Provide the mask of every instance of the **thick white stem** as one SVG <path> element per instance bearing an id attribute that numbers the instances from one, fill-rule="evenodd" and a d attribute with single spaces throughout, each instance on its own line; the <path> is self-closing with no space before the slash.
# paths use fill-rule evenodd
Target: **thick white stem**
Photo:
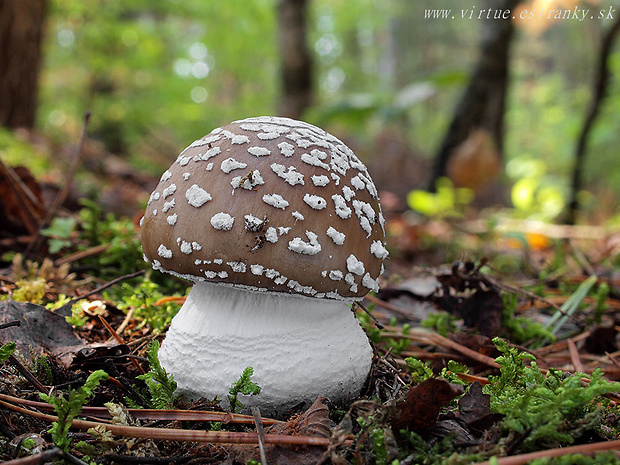
<path id="1" fill-rule="evenodd" d="M 281 293 L 258 292 L 208 283 L 199 283 L 192 288 L 185 303 L 173 321 L 160 351 L 160 360 L 165 369 L 173 374 L 181 394 L 189 398 L 205 397 L 212 400 L 217 395 L 227 407 L 226 397 L 231 384 L 237 381 L 244 369 L 250 365 L 255 370 L 252 379 L 262 388 L 259 396 L 239 396 L 246 407 L 259 406 L 265 414 L 279 414 L 302 402 L 309 406 L 317 396 L 324 396 L 336 402 L 358 395 L 370 370 L 372 352 L 367 337 L 350 308 L 350 303 L 332 300 L 307 298 Z"/>

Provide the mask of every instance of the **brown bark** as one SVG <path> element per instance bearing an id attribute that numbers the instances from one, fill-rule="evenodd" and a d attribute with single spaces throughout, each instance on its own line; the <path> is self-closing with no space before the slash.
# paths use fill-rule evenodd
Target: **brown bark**
<path id="1" fill-rule="evenodd" d="M 282 61 L 281 70 L 282 92 L 278 110 L 280 116 L 285 116 L 300 119 L 312 100 L 312 62 L 306 39 L 308 4 L 310 0 L 280 0 L 278 7 L 279 25 L 279 47 Z"/>
<path id="2" fill-rule="evenodd" d="M 41 44 L 46 10 L 47 0 L 0 0 L 0 126 L 12 128 L 20 127 L 33 128 L 35 121 L 37 98 L 38 78 L 41 59 Z"/>

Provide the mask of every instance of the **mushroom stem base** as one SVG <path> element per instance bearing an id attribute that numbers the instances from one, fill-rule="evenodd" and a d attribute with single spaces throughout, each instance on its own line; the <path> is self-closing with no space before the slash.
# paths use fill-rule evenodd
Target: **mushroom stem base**
<path id="1" fill-rule="evenodd" d="M 208 283 L 198 283 L 191 290 L 184 305 L 173 320 L 159 354 L 162 366 L 173 375 L 178 385 L 178 393 L 189 399 L 220 397 L 226 406 L 230 386 L 238 380 L 244 369 L 250 366 L 255 370 L 252 380 L 262 388 L 258 396 L 239 396 L 239 400 L 247 407 L 259 406 L 264 414 L 281 414 L 304 401 L 308 407 L 318 396 L 325 396 L 336 403 L 358 395 L 370 370 L 372 350 L 365 334 L 347 302 L 322 299 L 313 299 L 280 293 L 258 292 Z"/>

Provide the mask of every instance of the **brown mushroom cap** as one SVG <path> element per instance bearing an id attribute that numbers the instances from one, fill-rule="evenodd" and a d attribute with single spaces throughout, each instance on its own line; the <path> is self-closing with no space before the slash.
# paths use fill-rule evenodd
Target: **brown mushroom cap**
<path id="1" fill-rule="evenodd" d="M 157 269 L 195 281 L 209 281 L 266 290 L 296 293 L 317 297 L 352 299 L 363 297 L 369 290 L 377 290 L 383 259 L 388 255 L 384 245 L 383 220 L 375 187 L 365 167 L 350 149 L 338 139 L 319 128 L 303 122 L 281 117 L 258 117 L 237 121 L 216 130 L 191 144 L 162 176 L 158 186 L 151 195 L 142 224 L 142 244 L 145 257 Z"/>

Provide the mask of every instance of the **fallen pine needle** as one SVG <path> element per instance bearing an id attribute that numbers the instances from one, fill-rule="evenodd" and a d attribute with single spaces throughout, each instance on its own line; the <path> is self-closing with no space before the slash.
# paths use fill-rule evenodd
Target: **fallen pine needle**
<path id="1" fill-rule="evenodd" d="M 265 448 L 265 438 L 264 440 L 265 435 L 261 416 L 259 407 L 252 407 L 251 410 L 253 414 L 255 420 L 258 439 L 259 444 L 259 448 L 261 460 L 261 465 L 267 465 L 267 462 Z"/>
<path id="2" fill-rule="evenodd" d="M 469 374 L 465 373 L 456 373 L 457 377 L 462 380 L 468 383 L 473 383 L 477 381 L 478 382 L 483 386 L 489 384 L 489 382 L 487 378 Z"/>
<path id="3" fill-rule="evenodd" d="M 495 465 L 520 465 L 528 463 L 533 460 L 543 458 L 558 457 L 563 455 L 574 454 L 592 455 L 599 452 L 614 450 L 620 450 L 620 440 L 609 441 L 587 444 L 571 446 L 529 453 L 506 457 L 496 458 Z M 478 465 L 490 465 L 490 461 L 479 463 Z"/>
<path id="4" fill-rule="evenodd" d="M 64 454 L 62 450 L 55 447 L 30 456 L 17 458 L 15 459 L 2 462 L 6 465 L 36 465 L 48 463 L 52 462 L 56 463 L 55 459 L 62 457 Z"/>
<path id="5" fill-rule="evenodd" d="M 567 341 L 570 358 L 574 368 L 575 372 L 584 372 L 584 367 L 581 361 L 577 347 L 574 340 L 570 337 Z"/>
<path id="6" fill-rule="evenodd" d="M 387 302 L 382 300 L 371 294 L 369 294 L 364 297 L 364 299 L 378 306 L 388 310 L 401 316 L 406 317 L 410 319 L 413 317 L 411 313 Z"/>
<path id="7" fill-rule="evenodd" d="M 167 303 L 173 303 L 182 304 L 186 301 L 186 296 L 167 296 L 159 299 L 152 305 L 156 306 L 160 306 L 163 305 Z"/>
<path id="8" fill-rule="evenodd" d="M 100 244 L 102 245 L 95 246 L 88 249 L 68 254 L 54 261 L 58 267 L 63 264 L 70 263 L 89 257 L 100 254 L 106 251 L 110 246 L 110 244 Z"/>
<path id="9" fill-rule="evenodd" d="M 189 410 L 167 409 L 128 409 L 128 411 L 133 418 L 157 421 L 163 420 L 178 421 L 214 421 L 226 424 L 232 423 L 249 425 L 254 424 L 254 420 L 253 416 L 220 412 Z M 10 403 L 26 406 L 46 411 L 53 411 L 53 406 L 47 403 L 23 399 L 3 394 L 0 394 L 0 399 Z M 105 419 L 109 419 L 110 415 L 107 407 L 93 407 L 85 406 L 82 410 L 83 415 Z M 263 418 L 261 422 L 265 425 L 272 425 L 281 421 L 268 418 Z"/>
<path id="10" fill-rule="evenodd" d="M 121 344 L 125 343 L 121 336 L 112 327 L 102 315 L 98 315 L 98 318 L 105 328 L 116 341 L 117 343 Z M 144 375 L 146 373 L 140 364 L 136 359 L 131 359 L 131 360 L 140 373 Z"/>
<path id="11" fill-rule="evenodd" d="M 494 358 L 487 356 L 438 334 L 419 331 L 412 331 L 408 333 L 404 333 L 400 332 L 399 328 L 391 326 L 385 326 L 385 330 L 381 335 L 385 337 L 401 338 L 408 339 L 415 342 L 419 342 L 447 348 L 452 350 L 478 362 L 493 368 L 500 368 L 499 364 L 496 363 Z"/>

